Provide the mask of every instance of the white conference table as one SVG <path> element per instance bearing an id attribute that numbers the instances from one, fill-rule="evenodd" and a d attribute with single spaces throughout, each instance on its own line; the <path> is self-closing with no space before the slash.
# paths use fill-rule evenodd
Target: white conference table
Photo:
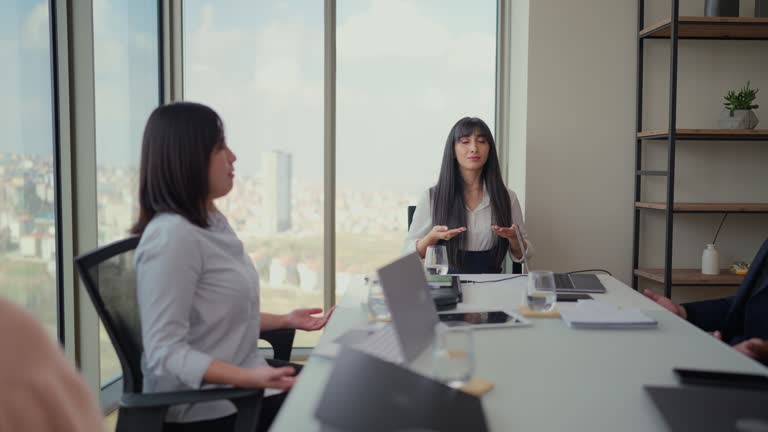
<path id="1" fill-rule="evenodd" d="M 621 282 L 607 275 L 599 275 L 608 293 L 592 296 L 598 300 L 619 305 L 638 307 L 658 321 L 658 329 L 592 330 L 568 328 L 561 319 L 531 318 L 531 327 L 475 330 L 476 376 L 495 383 L 495 388 L 481 398 L 490 431 L 648 431 L 665 430 L 665 423 L 644 390 L 643 385 L 678 385 L 672 369 L 676 367 L 712 369 L 765 374 L 766 367 L 746 357 L 680 318 L 665 310 Z M 326 385 L 334 360 L 312 355 L 276 419 L 270 431 L 321 431 L 321 425 L 313 415 Z M 482 284 L 465 284 L 463 309 L 489 308 L 515 310 L 521 303 L 526 277 L 508 281 Z M 361 282 L 348 291 L 338 306 L 319 343 L 327 343 L 348 329 L 367 322 L 367 312 L 362 305 L 365 293 Z M 505 275 L 465 275 L 464 280 L 495 280 Z M 573 307 L 573 303 L 560 303 L 558 308 Z"/>

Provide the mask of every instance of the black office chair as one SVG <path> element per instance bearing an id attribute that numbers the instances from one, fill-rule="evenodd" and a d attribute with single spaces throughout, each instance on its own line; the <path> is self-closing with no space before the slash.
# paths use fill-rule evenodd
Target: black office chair
<path id="1" fill-rule="evenodd" d="M 416 208 L 416 206 L 408 206 L 407 211 L 408 219 L 408 230 L 410 230 L 413 218 Z M 522 263 L 512 262 L 512 274 L 522 274 Z"/>
<path id="2" fill-rule="evenodd" d="M 412 224 L 413 218 L 416 208 L 416 206 L 408 206 L 407 211 L 407 212 L 408 229 L 409 231 Z"/>
<path id="3" fill-rule="evenodd" d="M 230 400 L 238 409 L 234 432 L 253 431 L 256 427 L 263 397 L 263 389 L 239 389 L 229 388 L 156 393 L 143 393 L 143 375 L 141 369 L 141 359 L 143 348 L 136 291 L 136 277 L 133 268 L 133 253 L 139 242 L 139 236 L 134 236 L 99 248 L 76 258 L 75 263 L 86 289 L 109 336 L 121 364 L 123 375 L 123 395 L 121 399 L 116 432 L 139 430 L 143 432 L 161 432 L 168 408 L 174 405 L 196 403 L 220 400 Z M 289 360 L 295 329 L 261 333 L 262 338 L 273 344 L 276 359 Z"/>

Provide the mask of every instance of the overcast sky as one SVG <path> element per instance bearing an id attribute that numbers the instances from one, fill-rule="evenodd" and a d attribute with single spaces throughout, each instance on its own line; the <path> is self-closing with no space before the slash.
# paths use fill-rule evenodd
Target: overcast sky
<path id="1" fill-rule="evenodd" d="M 337 0 L 337 181 L 338 187 L 376 191 L 399 190 L 417 193 L 436 180 L 443 146 L 450 127 L 463 115 L 480 116 L 493 128 L 496 1 L 424 0 Z M 323 4 L 322 0 L 222 1 L 184 0 L 184 52 L 185 98 L 211 105 L 224 119 L 230 144 L 238 156 L 237 169 L 242 174 L 258 174 L 261 153 L 275 148 L 293 153 L 294 175 L 303 180 L 320 182 L 323 164 Z M 154 0 L 95 0 L 94 13 L 98 161 L 106 164 L 137 165 L 141 132 L 150 110 L 157 104 L 157 8 Z M 0 82 L 0 130 L 4 130 L 0 151 L 51 154 L 50 83 L 47 2 L 19 0 L 4 4 L 0 20 Z"/>

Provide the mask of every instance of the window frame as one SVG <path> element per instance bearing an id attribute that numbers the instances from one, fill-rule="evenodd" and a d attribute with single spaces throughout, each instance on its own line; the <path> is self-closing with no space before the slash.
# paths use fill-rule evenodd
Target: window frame
<path id="1" fill-rule="evenodd" d="M 107 413 L 115 409 L 122 392 L 122 377 L 102 386 L 100 381 L 98 317 L 74 270 L 73 257 L 97 247 L 96 160 L 93 13 L 93 0 L 48 0 L 51 50 L 55 188 L 57 267 L 57 313 L 58 337 L 69 360 L 80 368 L 91 389 L 99 392 L 103 411 Z M 324 0 L 324 6 L 324 157 L 324 244 L 323 275 L 324 306 L 328 308 L 336 303 L 335 271 L 336 177 L 336 0 Z M 183 99 L 183 0 L 158 0 L 158 99 L 161 104 Z M 507 180 L 510 100 L 511 0 L 497 0 L 495 106 L 495 131 L 503 177 Z M 297 356 L 309 356 L 311 348 L 293 350 Z"/>
<path id="2" fill-rule="evenodd" d="M 78 368 L 91 390 L 100 396 L 102 411 L 106 414 L 117 408 L 122 392 L 122 378 L 118 377 L 103 385 L 100 381 L 100 348 L 98 316 L 74 269 L 74 258 L 98 246 L 97 214 L 97 190 L 94 53 L 93 16 L 93 0 L 49 0 L 49 24 L 51 31 L 51 59 L 53 98 L 55 189 L 56 193 L 57 291 L 59 338 L 68 359 Z M 163 40 L 164 18 L 168 13 L 164 7 L 169 0 L 158 0 L 158 103 L 164 102 L 165 85 Z"/>

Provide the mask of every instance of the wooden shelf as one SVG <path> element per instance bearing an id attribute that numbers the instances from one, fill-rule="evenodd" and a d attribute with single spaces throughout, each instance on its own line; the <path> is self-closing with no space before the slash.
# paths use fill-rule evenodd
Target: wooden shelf
<path id="1" fill-rule="evenodd" d="M 768 141 L 768 130 L 754 130 L 718 129 L 676 129 L 676 140 L 707 140 L 730 141 Z M 669 130 L 659 130 L 657 131 L 645 131 L 637 134 L 638 139 L 653 140 L 668 140 Z"/>
<path id="2" fill-rule="evenodd" d="M 768 203 L 681 203 L 674 203 L 673 210 L 676 213 L 768 213 Z M 635 205 L 638 208 L 667 211 L 667 205 L 663 202 L 636 202 Z"/>
<path id="3" fill-rule="evenodd" d="M 740 285 L 744 276 L 735 274 L 724 268 L 719 275 L 703 275 L 699 269 L 672 269 L 672 285 L 691 285 L 696 286 L 700 285 L 719 286 L 725 286 Z M 634 274 L 641 278 L 648 279 L 663 284 L 664 282 L 664 269 L 653 268 L 651 269 L 645 268 L 634 270 Z"/>
<path id="4" fill-rule="evenodd" d="M 678 34 L 679 39 L 725 39 L 748 40 L 768 40 L 768 18 L 740 17 L 679 17 Z M 671 35 L 671 19 L 667 18 L 643 29 L 639 34 L 639 38 L 669 39 Z"/>

